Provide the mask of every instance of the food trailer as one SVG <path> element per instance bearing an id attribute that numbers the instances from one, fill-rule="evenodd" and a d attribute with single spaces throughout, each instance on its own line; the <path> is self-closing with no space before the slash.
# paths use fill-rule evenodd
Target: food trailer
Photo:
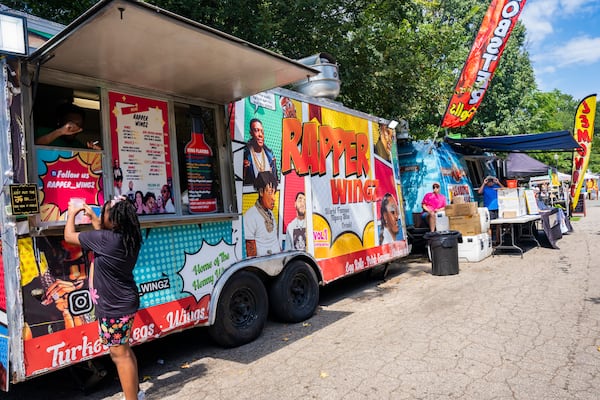
<path id="1" fill-rule="evenodd" d="M 5 57 L 0 62 L 4 88 L 0 95 L 0 166 L 4 181 L 1 199 L 2 251 L 0 274 L 0 358 L 2 390 L 15 383 L 108 353 L 99 341 L 88 277 L 93 255 L 63 241 L 68 201 L 84 201 L 95 210 L 117 195 L 134 203 L 142 227 L 143 243 L 134 272 L 141 302 L 130 343 L 135 345 L 192 327 L 206 326 L 217 343 L 235 347 L 259 337 L 269 313 L 279 320 L 296 323 L 312 316 L 318 304 L 319 286 L 362 271 L 383 266 L 408 254 L 396 147 L 387 144 L 394 135 L 386 120 L 349 109 L 331 99 L 314 97 L 280 87 L 316 78 L 320 71 L 138 0 L 102 0 L 30 55 Z M 81 113 L 81 131 L 61 143 L 41 139 L 61 127 L 64 108 Z M 76 221 L 78 230 L 93 229 L 84 218 Z"/>

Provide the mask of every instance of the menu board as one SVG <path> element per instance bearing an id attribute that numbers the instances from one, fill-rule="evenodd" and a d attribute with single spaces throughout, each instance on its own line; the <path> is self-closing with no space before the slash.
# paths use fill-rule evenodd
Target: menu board
<path id="1" fill-rule="evenodd" d="M 535 194 L 533 190 L 525 190 L 525 196 L 527 205 L 528 213 L 529 214 L 539 214 L 539 210 L 535 196 Z"/>
<path id="2" fill-rule="evenodd" d="M 175 213 L 173 194 L 171 164 L 169 144 L 168 106 L 166 101 L 146 98 L 114 92 L 110 92 L 109 96 L 112 143 L 113 195 L 117 196 L 121 195 L 126 196 L 134 203 L 138 214 Z"/>

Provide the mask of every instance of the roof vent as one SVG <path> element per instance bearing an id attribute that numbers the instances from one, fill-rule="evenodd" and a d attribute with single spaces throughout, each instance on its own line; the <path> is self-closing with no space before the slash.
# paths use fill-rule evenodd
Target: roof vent
<path id="1" fill-rule="evenodd" d="M 298 62 L 320 71 L 320 73 L 312 77 L 291 84 L 292 89 L 308 96 L 329 98 L 334 99 L 339 95 L 341 82 L 339 78 L 338 66 L 334 57 L 327 53 L 320 53 L 298 60 Z"/>

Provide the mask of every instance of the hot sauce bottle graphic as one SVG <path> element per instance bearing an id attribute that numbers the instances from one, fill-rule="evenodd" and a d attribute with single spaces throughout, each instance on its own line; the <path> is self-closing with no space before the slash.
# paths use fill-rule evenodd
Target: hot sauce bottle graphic
<path id="1" fill-rule="evenodd" d="M 212 194 L 213 181 L 212 150 L 205 141 L 201 116 L 191 114 L 192 124 L 191 140 L 185 145 L 186 168 L 187 172 L 189 209 L 190 213 L 200 213 L 215 212 L 217 209 L 217 200 Z"/>

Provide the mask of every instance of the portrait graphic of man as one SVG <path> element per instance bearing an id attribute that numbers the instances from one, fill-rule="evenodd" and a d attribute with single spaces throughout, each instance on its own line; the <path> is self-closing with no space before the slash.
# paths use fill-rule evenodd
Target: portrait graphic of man
<path id="1" fill-rule="evenodd" d="M 306 249 L 306 197 L 303 192 L 299 192 L 296 196 L 295 201 L 296 217 L 287 225 L 286 232 L 286 248 L 305 251 Z"/>
<path id="2" fill-rule="evenodd" d="M 271 171 L 259 172 L 254 182 L 254 186 L 258 193 L 258 198 L 255 204 L 244 213 L 243 220 L 246 251 L 247 256 L 255 256 L 275 254 L 281 251 L 279 243 L 277 228 L 275 219 L 272 211 L 275 204 L 275 197 L 278 183 L 276 178 Z"/>
<path id="3" fill-rule="evenodd" d="M 380 214 L 381 225 L 380 229 L 379 238 L 380 244 L 390 243 L 396 240 L 399 232 L 399 225 L 398 221 L 399 217 L 399 208 L 396 200 L 390 193 L 386 193 L 383 198 L 381 203 Z"/>
<path id="4" fill-rule="evenodd" d="M 380 134 L 375 146 L 375 153 L 382 158 L 388 161 L 391 161 L 391 155 L 392 145 L 394 137 L 394 130 L 390 129 L 384 124 L 380 124 L 379 131 Z"/>
<path id="5" fill-rule="evenodd" d="M 277 173 L 276 160 L 273 153 L 265 144 L 264 127 L 260 120 L 255 118 L 250 121 L 249 128 L 251 138 L 247 143 L 244 150 L 243 181 L 244 185 L 254 185 L 254 181 L 260 172 L 271 171 L 274 177 L 277 178 Z"/>

